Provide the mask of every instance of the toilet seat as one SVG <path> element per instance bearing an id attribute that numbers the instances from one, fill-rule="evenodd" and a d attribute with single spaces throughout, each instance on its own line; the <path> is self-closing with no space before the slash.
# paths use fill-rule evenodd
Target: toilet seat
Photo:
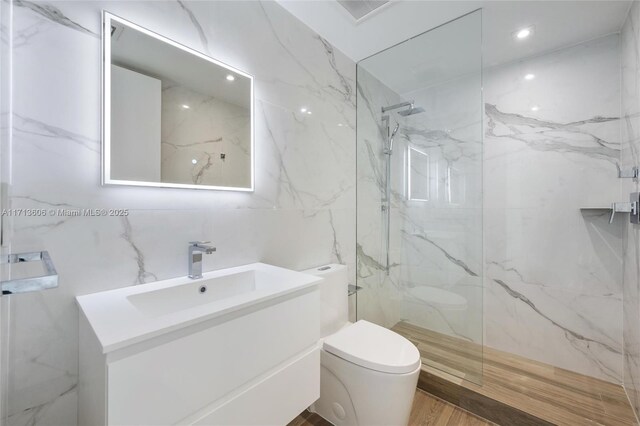
<path id="1" fill-rule="evenodd" d="M 392 331 L 364 320 L 361 320 L 342 329 L 324 340 L 323 345 L 324 350 L 343 359 L 359 366 L 380 372 L 395 374 L 404 374 L 414 372 L 421 364 L 420 354 L 416 347 L 407 339 Z"/>

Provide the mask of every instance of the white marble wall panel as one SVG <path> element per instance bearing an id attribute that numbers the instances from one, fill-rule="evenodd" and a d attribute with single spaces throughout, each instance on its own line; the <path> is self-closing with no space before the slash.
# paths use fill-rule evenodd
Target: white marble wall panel
<path id="1" fill-rule="evenodd" d="M 615 201 L 625 201 L 621 194 L 618 173 L 620 161 L 620 85 L 619 36 L 611 35 L 552 53 L 486 70 L 484 84 L 485 110 L 484 170 L 485 184 L 485 343 L 489 346 L 616 383 L 622 381 L 622 227 L 626 217 L 620 216 L 609 226 L 607 210 L 579 210 L 584 207 L 606 207 Z M 535 75 L 534 79 L 524 79 L 527 74 Z"/>
<path id="2" fill-rule="evenodd" d="M 13 6 L 13 124 L 10 207 L 65 208 L 130 208 L 129 217 L 74 217 L 14 218 L 10 248 L 13 252 L 48 249 L 60 274 L 60 288 L 45 292 L 11 297 L 9 425 L 72 425 L 76 423 L 77 343 L 77 311 L 73 299 L 75 295 L 184 275 L 187 241 L 210 238 L 219 250 L 204 260 L 205 271 L 258 261 L 302 269 L 329 262 L 347 263 L 355 272 L 355 64 L 273 2 L 169 2 L 161 1 L 99 2 L 42 2 L 14 1 Z M 100 12 L 102 8 L 254 75 L 256 100 L 255 134 L 256 146 L 256 192 L 240 193 L 100 186 Z M 314 114 L 300 115 L 303 105 Z"/>
<path id="3" fill-rule="evenodd" d="M 398 260 L 401 255 L 400 244 L 399 209 L 396 203 L 397 197 L 392 197 L 390 244 L 390 262 L 389 275 L 386 270 L 386 213 L 381 209 L 386 199 L 385 191 L 387 162 L 383 150 L 386 145 L 387 128 L 383 128 L 381 106 L 392 105 L 402 101 L 399 95 L 394 92 L 373 76 L 364 67 L 358 67 L 358 82 L 357 183 L 358 187 L 357 196 L 357 275 L 358 285 L 364 288 L 357 294 L 358 318 L 365 319 L 386 327 L 391 327 L 401 320 L 401 285 L 398 274 L 401 267 Z"/>
<path id="4" fill-rule="evenodd" d="M 640 414 L 640 228 L 636 225 L 625 224 L 623 228 L 623 334 L 624 368 L 623 383 L 637 418 Z M 626 169 L 640 165 L 640 2 L 634 1 L 621 32 L 621 52 L 622 72 L 621 92 L 622 119 L 621 128 L 622 144 L 621 167 Z M 637 181 L 625 179 L 622 185 L 622 194 L 638 192 L 640 188 Z"/>
<path id="5" fill-rule="evenodd" d="M 484 84 L 486 108 L 485 155 L 485 207 L 490 208 L 516 208 L 609 206 L 611 199 L 612 182 L 616 182 L 620 151 L 619 128 L 619 63 L 617 34 L 553 53 L 508 65 L 486 70 Z M 536 76 L 531 80 L 524 79 L 528 73 Z"/>

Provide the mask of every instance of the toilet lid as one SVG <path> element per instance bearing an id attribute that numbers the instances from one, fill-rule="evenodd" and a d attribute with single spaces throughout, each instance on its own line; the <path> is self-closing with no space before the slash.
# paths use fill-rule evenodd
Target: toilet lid
<path id="1" fill-rule="evenodd" d="M 366 321 L 361 320 L 324 339 L 323 347 L 324 350 L 357 365 L 381 372 L 400 374 L 414 372 L 420 365 L 420 354 L 417 348 L 407 339 L 392 331 Z"/>

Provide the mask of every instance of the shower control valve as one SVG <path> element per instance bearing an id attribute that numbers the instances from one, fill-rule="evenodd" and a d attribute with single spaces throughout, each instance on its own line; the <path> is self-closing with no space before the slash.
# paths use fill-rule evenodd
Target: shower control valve
<path id="1" fill-rule="evenodd" d="M 612 203 L 611 208 L 611 213 L 609 221 L 610 224 L 613 223 L 614 218 L 616 213 L 629 213 L 630 223 L 635 224 L 640 224 L 640 193 L 636 192 L 630 194 L 630 202 L 616 202 Z"/>
<path id="2" fill-rule="evenodd" d="M 630 194 L 630 202 L 631 206 L 630 217 L 630 223 L 635 224 L 640 224 L 640 192 L 634 192 Z"/>

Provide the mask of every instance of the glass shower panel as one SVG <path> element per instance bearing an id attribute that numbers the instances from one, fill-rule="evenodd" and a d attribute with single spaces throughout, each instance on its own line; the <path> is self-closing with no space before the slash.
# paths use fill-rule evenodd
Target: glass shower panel
<path id="1" fill-rule="evenodd" d="M 482 92 L 481 11 L 476 11 L 378 53 L 357 64 L 357 281 L 363 290 L 358 293 L 357 307 L 358 317 L 395 330 L 415 343 L 421 351 L 424 364 L 475 382 L 482 379 L 483 308 L 482 181 Z"/>

